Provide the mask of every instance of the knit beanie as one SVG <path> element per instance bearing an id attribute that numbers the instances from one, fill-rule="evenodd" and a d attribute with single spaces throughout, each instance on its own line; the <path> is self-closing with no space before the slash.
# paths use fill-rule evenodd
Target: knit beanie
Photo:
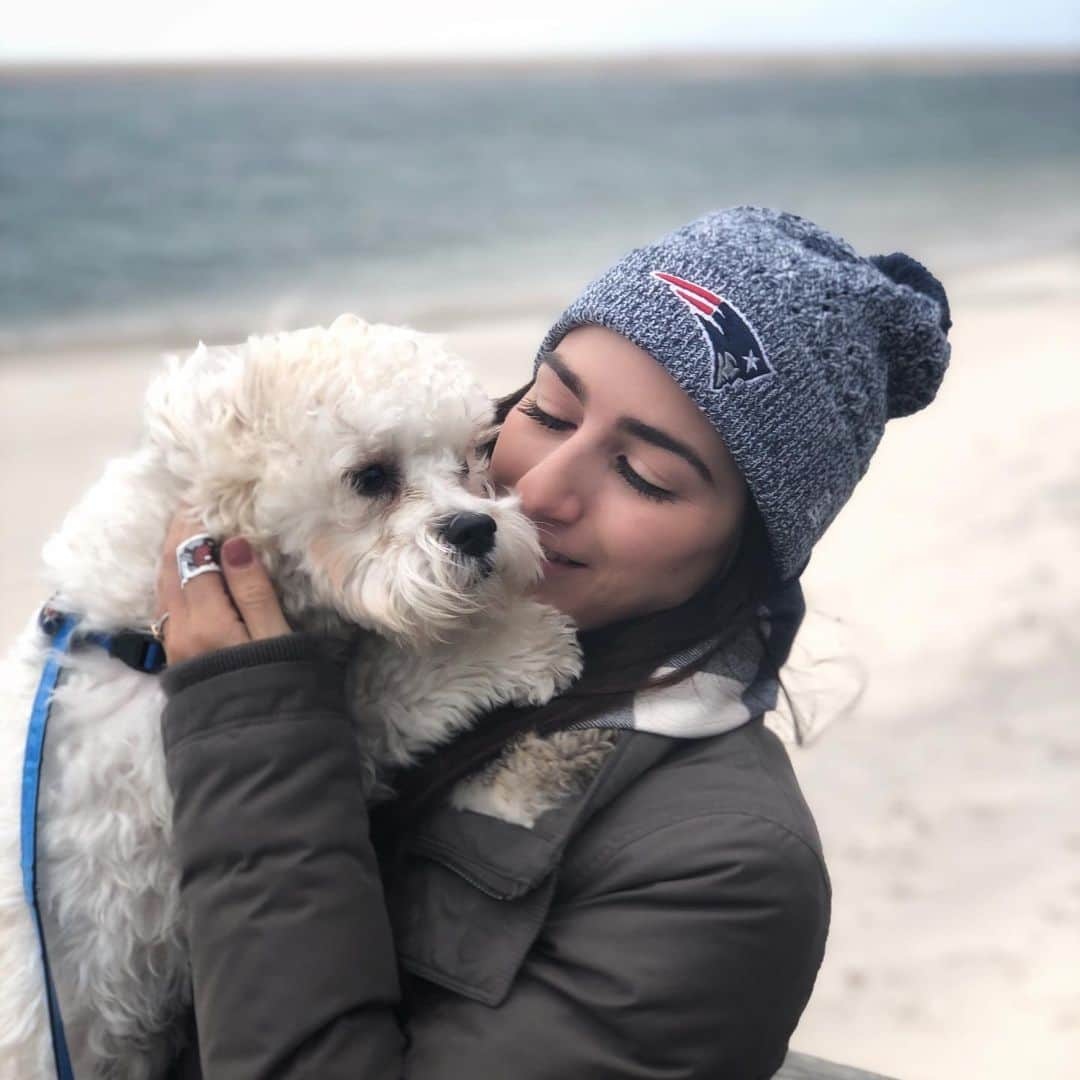
<path id="1" fill-rule="evenodd" d="M 747 204 L 712 212 L 629 254 L 590 283 L 562 314 L 543 340 L 534 368 L 573 328 L 591 323 L 612 329 L 652 355 L 704 413 L 722 438 L 743 475 L 764 521 L 778 580 L 796 580 L 807 565 L 812 548 L 852 494 L 882 436 L 886 420 L 915 413 L 933 401 L 949 362 L 949 306 L 943 286 L 925 267 L 903 253 L 863 258 L 842 238 L 793 213 Z"/>

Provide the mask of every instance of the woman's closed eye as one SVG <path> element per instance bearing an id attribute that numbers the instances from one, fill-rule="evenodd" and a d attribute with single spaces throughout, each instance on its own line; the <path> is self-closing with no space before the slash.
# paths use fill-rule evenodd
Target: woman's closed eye
<path id="1" fill-rule="evenodd" d="M 676 495 L 645 480 L 631 467 L 626 456 L 619 454 L 616 459 L 615 469 L 632 488 L 645 497 L 662 502 L 675 500 Z M 556 431 L 564 431 L 575 427 L 572 423 L 556 418 L 540 408 L 534 399 L 526 398 L 518 406 L 521 412 L 543 426 Z"/>
<path id="2" fill-rule="evenodd" d="M 558 419 L 541 409 L 534 399 L 526 398 L 519 405 L 520 411 L 542 425 L 551 429 L 559 431 L 571 429 L 574 425 L 569 422 Z"/>

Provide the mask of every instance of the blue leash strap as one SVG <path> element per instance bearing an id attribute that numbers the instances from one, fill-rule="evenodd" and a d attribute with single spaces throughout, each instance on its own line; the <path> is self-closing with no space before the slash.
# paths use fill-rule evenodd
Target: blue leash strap
<path id="1" fill-rule="evenodd" d="M 25 894 L 31 910 L 40 946 L 55 1061 L 58 1080 L 74 1080 L 61 1014 L 48 960 L 45 936 L 37 894 L 37 813 L 47 725 L 54 692 L 60 680 L 64 655 L 70 651 L 77 619 L 69 615 L 64 615 L 52 635 L 52 647 L 46 661 L 33 703 L 25 751 L 21 793 L 21 868 Z"/>

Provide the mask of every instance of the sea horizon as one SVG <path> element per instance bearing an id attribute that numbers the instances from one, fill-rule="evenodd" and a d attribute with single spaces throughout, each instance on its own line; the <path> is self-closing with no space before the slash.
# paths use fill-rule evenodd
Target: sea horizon
<path id="1" fill-rule="evenodd" d="M 1080 49 L 1074 47 L 995 49 L 978 46 L 949 46 L 934 48 L 913 45 L 906 47 L 815 48 L 803 49 L 673 49 L 549 53 L 504 57 L 487 54 L 460 54 L 450 57 L 434 54 L 371 55 L 331 54 L 309 57 L 286 55 L 245 56 L 241 55 L 79 58 L 32 57 L 11 59 L 0 56 L 0 77 L 65 74 L 164 74 L 278 71 L 282 72 L 335 71 L 424 73 L 554 71 L 585 69 L 614 72 L 627 70 L 662 71 L 677 68 L 680 73 L 721 78 L 732 76 L 759 78 L 786 71 L 806 73 L 858 69 L 920 71 L 941 70 L 963 74 L 977 71 L 1067 69 L 1080 67 Z"/>

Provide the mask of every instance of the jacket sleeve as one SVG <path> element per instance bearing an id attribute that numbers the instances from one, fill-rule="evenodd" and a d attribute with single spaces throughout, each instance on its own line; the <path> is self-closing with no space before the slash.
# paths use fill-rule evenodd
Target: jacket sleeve
<path id="1" fill-rule="evenodd" d="M 715 812 L 652 826 L 575 873 L 563 884 L 534 944 L 497 1012 L 457 995 L 441 996 L 438 1009 L 423 1009 L 426 1022 L 411 1027 L 410 1074 L 428 1080 L 462 1080 L 466 1077 L 499 1076 L 546 1080 L 582 1076 L 594 1080 L 656 1080 L 675 1076 L 688 1080 L 754 1080 L 772 1076 L 783 1062 L 789 1039 L 806 1004 L 823 957 L 831 904 L 828 879 L 819 855 L 781 825 L 753 815 Z"/>
<path id="2" fill-rule="evenodd" d="M 393 1012 L 399 1000 L 397 969 L 380 877 L 370 838 L 358 750 L 344 711 L 343 671 L 326 656 L 327 642 L 313 635 L 296 634 L 226 650 L 179 665 L 167 677 L 168 702 L 163 719 L 166 771 L 174 799 L 173 843 L 181 874 L 181 903 L 189 947 L 201 1065 L 205 1080 L 306 1077 L 393 1080 L 401 1076 L 404 1041 Z"/>

